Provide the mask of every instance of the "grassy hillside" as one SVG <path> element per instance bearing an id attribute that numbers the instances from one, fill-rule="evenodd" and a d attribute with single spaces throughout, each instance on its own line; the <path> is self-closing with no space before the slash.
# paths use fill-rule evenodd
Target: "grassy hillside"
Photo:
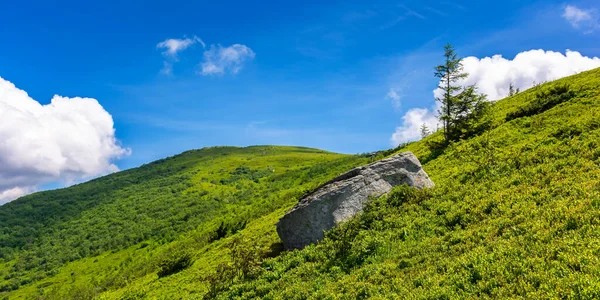
<path id="1" fill-rule="evenodd" d="M 367 157 L 338 155 L 310 149 L 280 147 L 212 148 L 191 152 L 64 190 L 32 195 L 0 207 L 0 246 L 4 255 L 0 270 L 0 297 L 58 299 L 150 299 L 252 298 L 279 299 L 430 298 L 441 299 L 478 297 L 525 298 L 570 298 L 585 299 L 600 298 L 600 68 L 536 87 L 493 104 L 491 129 L 476 137 L 439 148 L 439 133 L 377 157 L 408 150 L 415 152 L 437 187 L 421 192 L 399 186 L 389 195 L 373 201 L 364 213 L 329 233 L 324 241 L 299 251 L 282 251 L 274 224 L 295 202 L 302 193 L 352 167 L 370 161 Z"/>
<path id="2" fill-rule="evenodd" d="M 215 297 L 223 299 L 263 297 L 267 299 L 333 299 L 342 294 L 346 298 L 398 298 L 448 299 L 477 297 L 526 298 L 533 299 L 550 298 L 598 299 L 600 294 L 600 68 L 537 87 L 493 104 L 493 128 L 480 136 L 444 148 L 430 147 L 442 137 L 435 135 L 401 149 L 413 151 L 424 163 L 424 167 L 437 186 L 429 191 L 420 192 L 399 188 L 388 196 L 374 201 L 362 215 L 330 233 L 323 242 L 300 251 L 293 251 L 263 262 L 255 272 L 235 276 Z"/>
<path id="3" fill-rule="evenodd" d="M 307 148 L 258 146 L 245 148 L 217 147 L 187 152 L 134 169 L 114 174 L 66 189 L 39 193 L 25 197 L 0 207 L 0 297 L 7 294 L 11 297 L 45 295 L 51 292 L 58 298 L 64 298 L 71 288 L 82 290 L 69 295 L 92 293 L 97 294 L 106 290 L 126 286 L 130 280 L 150 274 L 156 274 L 162 269 L 161 265 L 175 255 L 193 256 L 197 249 L 230 235 L 246 227 L 248 222 L 294 203 L 300 195 L 341 172 L 369 161 L 363 156 L 348 156 Z M 83 280 L 85 285 L 80 288 L 76 285 Z"/>

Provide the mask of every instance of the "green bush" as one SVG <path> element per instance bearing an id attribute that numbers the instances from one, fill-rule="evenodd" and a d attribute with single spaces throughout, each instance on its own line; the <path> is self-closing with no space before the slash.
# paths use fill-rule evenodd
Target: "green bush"
<path id="1" fill-rule="evenodd" d="M 222 221 L 217 229 L 213 232 L 209 238 L 209 242 L 213 242 L 221 239 L 227 236 L 234 234 L 243 229 L 246 227 L 247 221 L 242 221 L 234 222 L 230 223 L 226 223 Z"/>
<path id="2" fill-rule="evenodd" d="M 230 263 L 222 263 L 217 266 L 214 273 L 207 277 L 206 281 L 209 283 L 209 291 L 204 297 L 210 299 L 215 297 L 233 283 L 240 280 L 250 280 L 256 278 L 263 270 L 260 265 L 267 254 L 264 251 L 251 242 L 241 237 L 235 237 L 228 246 L 230 250 Z"/>
<path id="3" fill-rule="evenodd" d="M 575 97 L 575 93 L 571 89 L 569 84 L 557 84 L 546 90 L 541 91 L 536 94 L 534 101 L 525 106 L 522 107 L 515 111 L 508 113 L 505 119 L 508 121 L 518 118 L 536 115 L 548 110 L 561 103 L 568 101 L 574 97 Z"/>
<path id="4" fill-rule="evenodd" d="M 191 266 L 193 263 L 192 255 L 186 252 L 180 251 L 173 251 L 165 254 L 158 264 L 159 270 L 156 274 L 160 277 L 163 277 L 171 275 L 182 271 Z"/>

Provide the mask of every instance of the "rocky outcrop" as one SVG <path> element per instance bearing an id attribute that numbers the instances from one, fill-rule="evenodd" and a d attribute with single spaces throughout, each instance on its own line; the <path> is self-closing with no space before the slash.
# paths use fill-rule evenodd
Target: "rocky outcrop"
<path id="1" fill-rule="evenodd" d="M 324 184 L 311 193 L 303 197 L 298 204 L 285 214 L 277 224 L 277 231 L 286 249 L 300 249 L 323 238 L 325 232 L 339 223 L 347 220 L 362 210 L 364 205 L 372 197 L 378 197 L 388 192 L 395 186 L 406 184 L 420 189 L 428 187 L 433 187 L 433 183 L 423 169 L 418 159 L 410 152 L 405 152 L 389 158 L 367 165 L 356 168 Z"/>

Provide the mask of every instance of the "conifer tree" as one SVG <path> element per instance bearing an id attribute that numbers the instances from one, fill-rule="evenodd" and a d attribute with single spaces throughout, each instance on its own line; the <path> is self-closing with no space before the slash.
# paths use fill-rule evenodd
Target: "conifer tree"
<path id="1" fill-rule="evenodd" d="M 430 129 L 429 129 L 425 123 L 424 122 L 420 128 L 420 133 L 422 138 L 429 136 L 431 133 Z"/>
<path id="2" fill-rule="evenodd" d="M 439 88 L 443 92 L 442 96 L 435 99 L 442 103 L 439 113 L 439 117 L 442 122 L 446 142 L 455 141 L 475 135 L 488 125 L 481 121 L 488 111 L 489 105 L 486 99 L 486 95 L 478 93 L 476 86 L 462 86 L 456 83 L 468 76 L 468 73 L 463 72 L 462 60 L 455 52 L 454 48 L 451 44 L 447 44 L 444 48 L 444 54 L 445 62 L 435 68 L 435 76 L 440 78 Z M 514 93 L 514 87 L 511 82 L 510 88 L 512 93 Z"/>
<path id="3" fill-rule="evenodd" d="M 455 141 L 477 134 L 480 130 L 485 128 L 486 124 L 482 124 L 482 120 L 488 112 L 489 103 L 485 94 L 478 93 L 476 86 L 473 85 L 464 87 L 460 93 L 456 95 L 455 102 L 452 112 L 452 122 L 453 126 L 449 132 L 449 139 Z"/>
<path id="4" fill-rule="evenodd" d="M 444 64 L 437 66 L 434 73 L 436 77 L 440 78 L 439 88 L 443 91 L 443 95 L 435 99 L 441 103 L 441 107 L 439 111 L 439 117 L 443 125 L 444 135 L 446 142 L 450 142 L 450 137 L 453 124 L 453 113 L 454 107 L 457 101 L 456 94 L 461 90 L 461 86 L 457 85 L 456 82 L 467 77 L 469 75 L 463 72 L 462 59 L 458 57 L 453 46 L 448 43 L 444 48 L 444 56 L 445 60 Z"/>

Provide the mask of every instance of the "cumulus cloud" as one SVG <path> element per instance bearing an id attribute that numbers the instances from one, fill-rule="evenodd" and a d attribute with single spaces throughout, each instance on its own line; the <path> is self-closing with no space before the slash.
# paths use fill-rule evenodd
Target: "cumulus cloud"
<path id="1" fill-rule="evenodd" d="M 201 67 L 200 74 L 205 75 L 221 75 L 227 73 L 237 74 L 240 71 L 244 63 L 255 58 L 255 54 L 252 49 L 244 45 L 239 44 L 235 44 L 228 47 L 223 47 L 220 45 L 211 45 L 210 49 L 204 52 L 203 60 L 199 67 Z"/>
<path id="2" fill-rule="evenodd" d="M 562 17 L 570 23 L 574 28 L 579 29 L 585 29 L 588 33 L 600 27 L 599 21 L 596 15 L 596 11 L 591 9 L 585 10 L 571 5 L 567 5 L 564 9 Z"/>
<path id="3" fill-rule="evenodd" d="M 431 131 L 435 131 L 438 127 L 437 109 L 413 108 L 408 111 L 402 118 L 403 120 L 403 124 L 397 128 L 391 138 L 392 144 L 395 146 L 405 142 L 417 140 L 421 137 L 420 128 L 424 123 Z"/>
<path id="4" fill-rule="evenodd" d="M 4 203 L 36 190 L 39 185 L 50 182 L 59 181 L 67 183 L 117 171 L 117 166 L 112 163 L 113 160 L 129 154 L 130 150 L 121 147 L 116 139 L 112 116 L 93 98 L 70 98 L 54 95 L 50 104 L 42 105 L 10 82 L 0 77 L 0 204 Z"/>
<path id="5" fill-rule="evenodd" d="M 600 67 L 600 58 L 582 56 L 579 52 L 567 50 L 565 54 L 558 52 L 539 50 L 531 50 L 517 54 L 513 60 L 506 59 L 499 55 L 484 58 L 468 57 L 463 60 L 464 71 L 470 75 L 459 83 L 461 86 L 476 85 L 481 93 L 487 94 L 489 100 L 497 100 L 508 96 L 510 83 L 521 90 L 529 89 L 535 84 L 554 80 L 595 68 Z M 440 95 L 441 91 L 437 90 L 436 95 Z"/>
<path id="6" fill-rule="evenodd" d="M 457 84 L 464 86 L 475 85 L 481 93 L 487 94 L 489 100 L 497 100 L 508 96 L 510 83 L 521 90 L 527 89 L 538 83 L 555 80 L 564 77 L 595 68 L 600 67 L 600 58 L 583 56 L 579 52 L 567 50 L 565 54 L 558 52 L 539 50 L 532 50 L 518 53 L 514 59 L 510 60 L 498 55 L 482 58 L 468 57 L 463 60 L 464 71 L 470 75 Z M 418 129 L 424 122 L 431 128 L 437 128 L 437 107 L 429 109 L 419 108 L 409 110 L 403 118 L 403 123 L 392 136 L 391 140 L 394 145 L 409 141 L 418 139 L 420 135 Z M 442 95 L 442 90 L 436 89 L 433 96 L 438 97 Z"/>

